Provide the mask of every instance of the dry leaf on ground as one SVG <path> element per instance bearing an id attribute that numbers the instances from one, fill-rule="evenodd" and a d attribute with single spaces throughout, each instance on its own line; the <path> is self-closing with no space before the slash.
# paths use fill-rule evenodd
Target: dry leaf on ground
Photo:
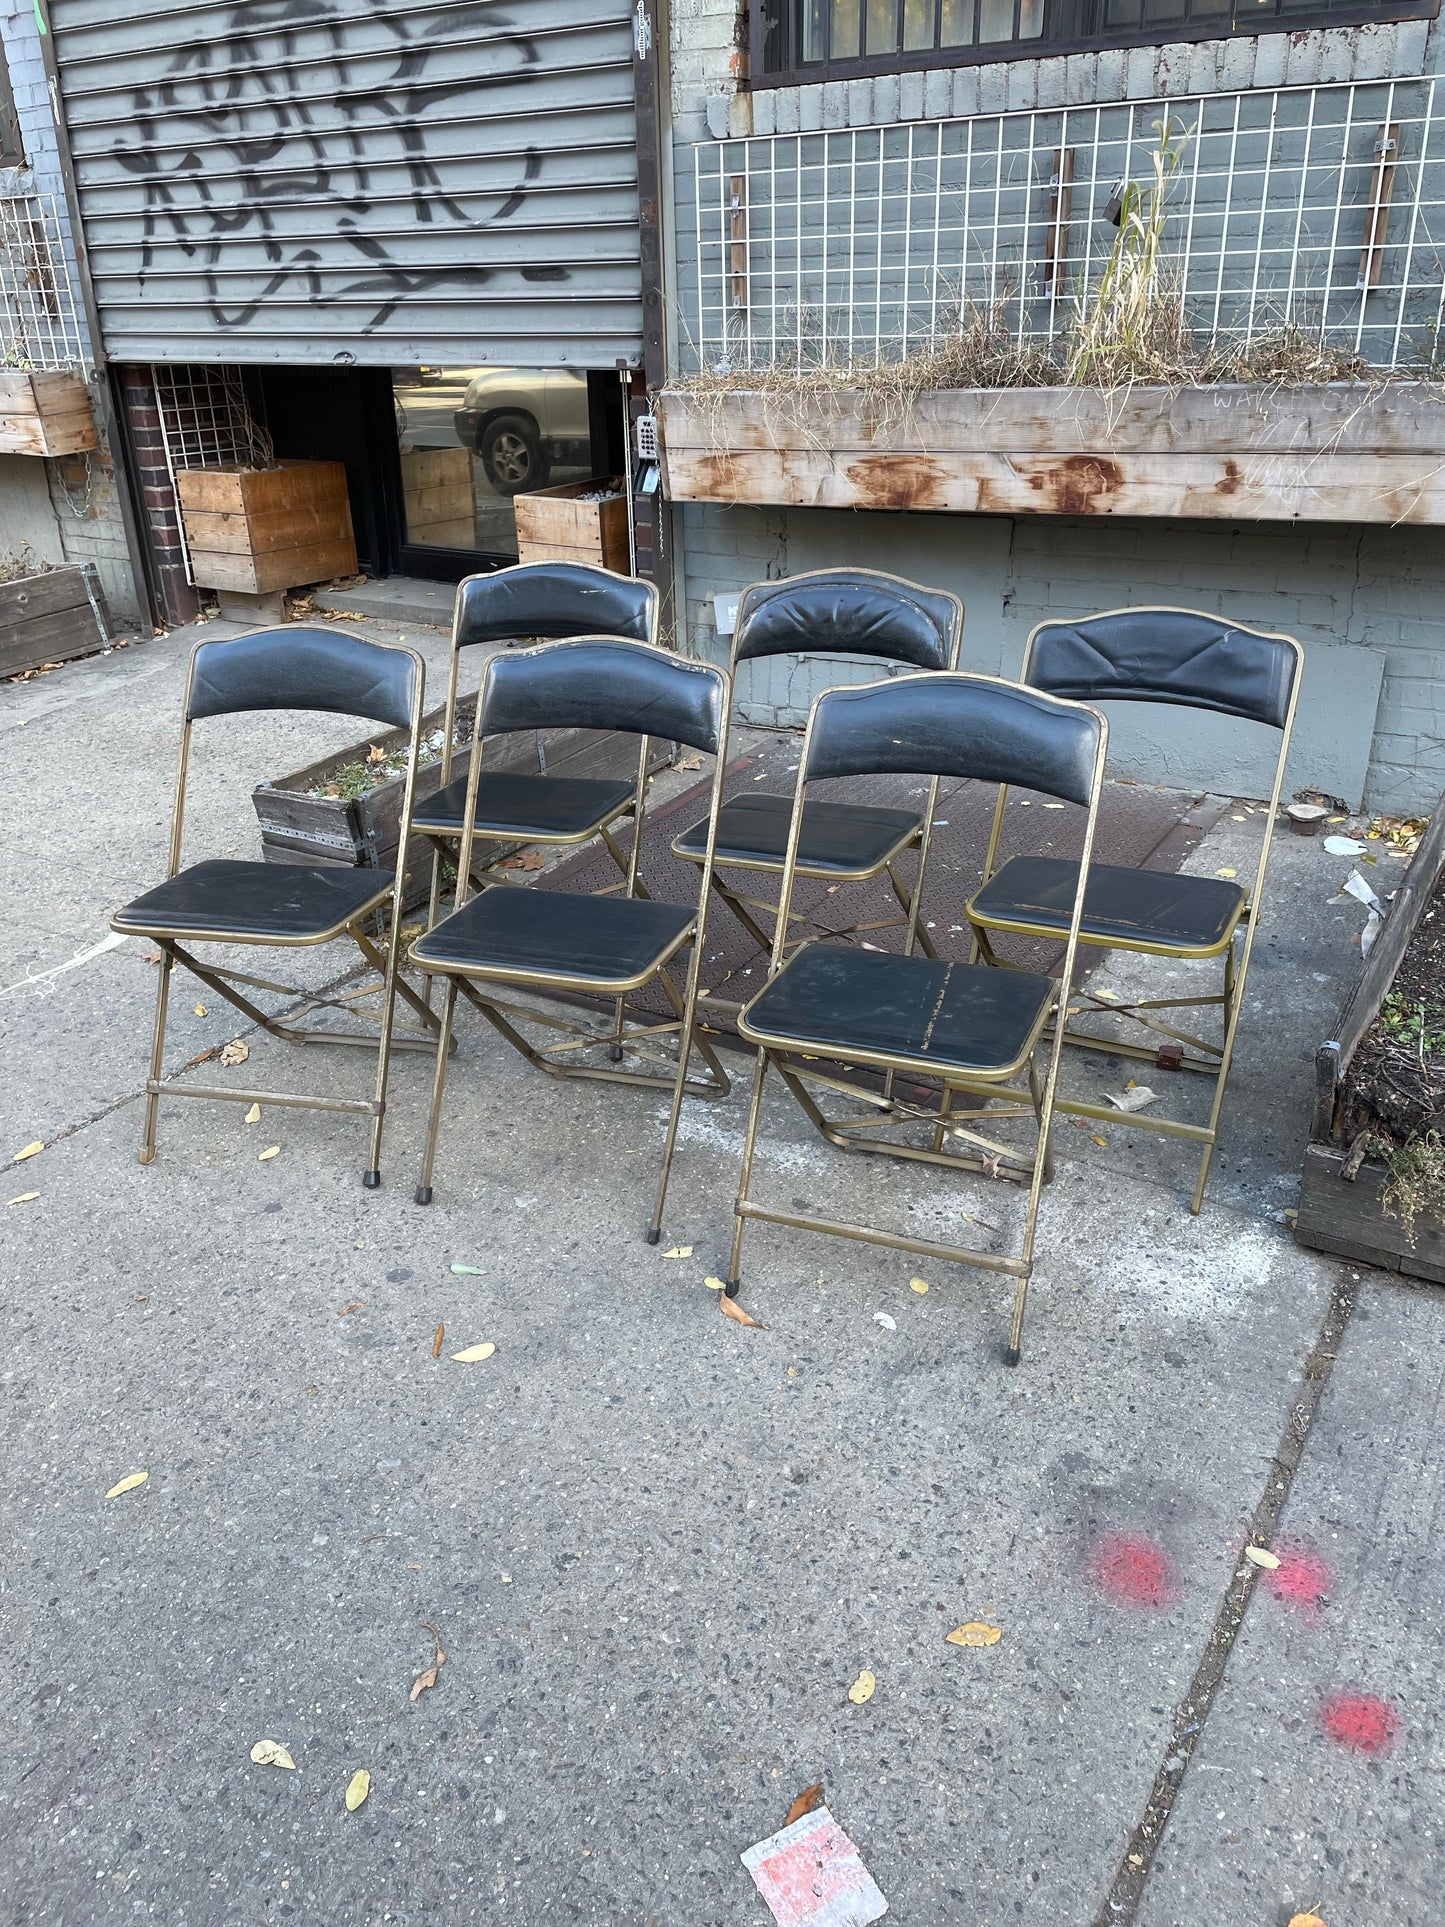
<path id="1" fill-rule="evenodd" d="M 1326 1927 L 1324 1920 L 1313 1912 L 1292 1915 L 1287 1927 Z"/>
<path id="2" fill-rule="evenodd" d="M 703 765 L 703 757 L 699 754 L 693 754 L 679 759 L 676 765 L 677 769 L 684 771 L 700 770 Z"/>
<path id="3" fill-rule="evenodd" d="M 10 1206 L 17 1205 L 37 1200 L 41 1194 L 37 1191 L 30 1191 L 11 1198 L 6 1203 Z"/>
<path id="4" fill-rule="evenodd" d="M 692 1256 L 695 1248 L 691 1245 L 679 1245 L 670 1248 L 662 1254 L 665 1259 L 684 1259 Z"/>
<path id="5" fill-rule="evenodd" d="M 142 1486 L 148 1481 L 149 1473 L 145 1469 L 130 1474 L 121 1479 L 104 1494 L 105 1498 L 109 1500 Z"/>
<path id="6" fill-rule="evenodd" d="M 754 1318 L 732 1299 L 725 1296 L 720 1301 L 722 1311 L 726 1317 L 746 1327 L 758 1329 L 767 1329 L 762 1323 Z"/>
<path id="7" fill-rule="evenodd" d="M 277 1144 L 264 1149 L 258 1156 L 258 1161 L 267 1161 L 274 1158 L 279 1154 L 281 1147 Z"/>
<path id="8" fill-rule="evenodd" d="M 1225 879 L 1234 879 L 1237 875 L 1237 868 L 1230 866 L 1224 866 L 1216 870 L 1216 876 Z"/>
<path id="9" fill-rule="evenodd" d="M 432 1348 L 432 1355 L 433 1359 L 439 1358 L 445 1335 L 446 1328 L 444 1321 L 439 1323 L 435 1330 Z"/>
<path id="10" fill-rule="evenodd" d="M 974 1647 L 990 1647 L 998 1643 L 1002 1636 L 1001 1629 L 984 1622 L 967 1622 L 946 1635 L 946 1642 L 957 1646 Z"/>
<path id="11" fill-rule="evenodd" d="M 848 1691 L 848 1699 L 858 1706 L 870 1700 L 876 1689 L 876 1678 L 872 1672 L 865 1669 L 859 1675 Z"/>
<path id="12" fill-rule="evenodd" d="M 815 1809 L 822 1802 L 824 1790 L 823 1782 L 818 1782 L 807 1787 L 792 1803 L 788 1810 L 783 1823 L 784 1827 L 790 1826 L 796 1821 Z"/>
<path id="13" fill-rule="evenodd" d="M 376 764 L 385 762 L 388 753 L 384 746 L 373 744 L 368 746 L 367 755 L 367 763 Z"/>
<path id="14" fill-rule="evenodd" d="M 1091 1133 L 1091 1141 L 1097 1145 L 1106 1148 L 1109 1142 L 1107 1138 L 1097 1133 Z"/>
<path id="15" fill-rule="evenodd" d="M 724 1279 L 708 1275 L 704 1280 L 705 1288 L 718 1291 L 725 1291 L 726 1287 Z"/>
<path id="16" fill-rule="evenodd" d="M 344 1317 L 354 1312 L 364 1308 L 364 1301 L 358 1300 L 352 1300 L 342 1307 L 337 1314 L 338 1317 Z"/>
<path id="17" fill-rule="evenodd" d="M 194 1007 L 194 1014 L 200 1017 L 204 1017 L 208 1014 L 205 1006 L 197 1003 Z"/>
<path id="18" fill-rule="evenodd" d="M 435 1649 L 433 1664 L 415 1678 L 409 1696 L 409 1700 L 412 1704 L 425 1692 L 437 1687 L 440 1669 L 447 1663 L 447 1656 L 443 1649 L 436 1629 L 429 1622 L 423 1622 L 424 1629 L 432 1634 Z"/>
<path id="19" fill-rule="evenodd" d="M 222 1048 L 219 1054 L 219 1061 L 223 1067 L 235 1067 L 247 1061 L 250 1053 L 248 1044 L 243 1039 L 233 1039 Z"/>
<path id="20" fill-rule="evenodd" d="M 250 1756 L 252 1762 L 259 1765 L 274 1766 L 288 1770 L 295 1770 L 295 1761 L 287 1749 L 275 1740 L 263 1739 L 253 1745 Z"/>
<path id="21" fill-rule="evenodd" d="M 253 1124 L 260 1121 L 262 1115 L 260 1103 L 253 1103 L 245 1114 L 244 1121 L 248 1124 Z"/>
<path id="22" fill-rule="evenodd" d="M 371 1776 L 367 1770 L 361 1769 L 354 1774 L 347 1786 L 344 1798 L 346 1812 L 356 1812 L 369 1796 L 371 1781 Z"/>
<path id="23" fill-rule="evenodd" d="M 1249 1545 L 1244 1548 L 1244 1557 L 1258 1567 L 1268 1570 L 1275 1570 L 1280 1566 L 1281 1562 L 1278 1556 L 1265 1548 Z"/>
<path id="24" fill-rule="evenodd" d="M 11 1157 L 11 1162 L 16 1163 L 24 1161 L 40 1153 L 45 1147 L 44 1141 L 36 1140 L 29 1143 Z"/>
<path id="25" fill-rule="evenodd" d="M 911 1290 L 920 1294 L 926 1294 L 929 1289 L 928 1282 L 920 1277 L 912 1277 L 909 1282 Z"/>
<path id="26" fill-rule="evenodd" d="M 493 1342 L 486 1342 L 465 1349 L 451 1355 L 452 1362 L 478 1362 L 486 1359 L 494 1354 L 496 1347 Z"/>
<path id="27" fill-rule="evenodd" d="M 464 1263 L 453 1263 L 449 1268 L 454 1275 L 484 1276 L 483 1267 Z"/>

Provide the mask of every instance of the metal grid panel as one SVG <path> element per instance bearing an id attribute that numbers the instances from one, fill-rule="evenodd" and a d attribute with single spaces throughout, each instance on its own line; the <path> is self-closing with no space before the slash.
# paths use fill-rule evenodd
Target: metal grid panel
<path id="1" fill-rule="evenodd" d="M 231 366 L 154 365 L 152 369 L 167 471 L 174 492 L 177 472 L 185 468 L 275 467 L 275 454 L 269 435 L 253 416 L 246 397 L 240 367 Z M 178 509 L 177 520 L 187 579 L 194 586 L 191 558 L 183 521 Z"/>
<path id="2" fill-rule="evenodd" d="M 65 239 L 53 194 L 35 194 L 0 196 L 0 365 L 41 370 L 57 370 L 81 367 L 87 358 L 67 261 Z"/>
<path id="3" fill-rule="evenodd" d="M 1125 179 L 1147 179 L 1163 116 L 1190 136 L 1169 193 L 1168 270 L 1198 335 L 1242 347 L 1287 322 L 1384 368 L 1436 362 L 1445 262 L 1445 111 L 1434 79 L 1414 79 L 1175 98 L 713 143 L 697 149 L 695 314 L 683 317 L 700 367 L 882 363 L 931 342 L 978 308 L 993 312 L 1016 341 L 1045 342 L 1061 337 L 1115 242 L 1104 208 Z"/>

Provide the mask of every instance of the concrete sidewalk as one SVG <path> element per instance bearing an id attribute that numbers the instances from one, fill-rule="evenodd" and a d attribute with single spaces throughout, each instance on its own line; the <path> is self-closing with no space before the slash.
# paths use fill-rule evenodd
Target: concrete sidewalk
<path id="1" fill-rule="evenodd" d="M 1282 838 L 1223 1148 L 1204 1216 L 1188 1216 L 1189 1153 L 1152 1136 L 1061 1127 L 1022 1368 L 1002 1368 L 1004 1281 L 934 1267 L 920 1296 L 904 1256 L 753 1227 L 742 1300 L 766 1330 L 730 1324 L 703 1282 L 725 1259 L 746 1093 L 687 1111 L 662 1248 L 643 1244 L 663 1111 L 648 1095 L 545 1081 L 468 1022 L 450 1078 L 433 1207 L 410 1201 L 431 1070 L 421 1054 L 396 1064 L 380 1193 L 363 1192 L 358 1119 L 163 1103 L 158 1163 L 135 1163 L 153 973 L 133 944 L 56 971 L 104 937 L 108 910 L 161 873 L 186 634 L 0 692 L 0 737 L 17 820 L 2 857 L 13 922 L 0 987 L 4 1152 L 43 1137 L 47 1151 L 13 1170 L 5 1221 L 0 1632 L 13 1686 L 0 1713 L 0 1918 L 18 1924 L 256 1922 L 742 1927 L 768 1918 L 738 1858 L 818 1778 L 902 1924 L 985 1927 L 1022 1920 L 1277 1927 L 1310 1905 L 1333 1927 L 1428 1927 L 1442 1837 L 1436 1410 L 1442 1313 L 1437 1297 L 1299 1252 L 1284 1225 L 1304 1137 L 1312 1058 L 1355 963 L 1356 910 L 1326 905 L 1348 868 L 1312 842 Z M 1020 1207 L 1009 1187 L 947 1185 L 926 1168 L 840 1159 L 775 1098 L 762 1155 L 768 1189 L 928 1226 L 969 1210 L 1003 1233 Z M 194 850 L 254 854 L 250 785 L 355 736 L 342 719 L 258 717 L 237 725 L 234 761 L 199 765 Z M 335 1088 L 351 1066 L 249 1034 L 248 1078 Z M 241 1028 L 182 978 L 167 1060 L 175 1068 Z M 1257 826 L 1227 811 L 1186 867 L 1235 867 Z M 1240 1553 L 1262 1524 L 1290 1559 L 1271 1590 Z M 1003 1628 L 993 1648 L 957 1649 L 943 1635 L 974 1618 Z M 260 1738 L 289 1747 L 297 1773 L 250 1764 Z M 408 1698 L 436 1648 L 448 1653 L 436 1689 Z M 440 676 L 444 634 L 408 629 Z M 342 1794 L 365 1766 L 372 1795 L 348 1816 Z M 846 1694 L 865 1666 L 879 1683 L 866 1706 Z M 102 1494 L 141 1467 L 149 1483 L 108 1503 Z M 496 1355 L 468 1366 L 449 1354 L 487 1339 Z"/>

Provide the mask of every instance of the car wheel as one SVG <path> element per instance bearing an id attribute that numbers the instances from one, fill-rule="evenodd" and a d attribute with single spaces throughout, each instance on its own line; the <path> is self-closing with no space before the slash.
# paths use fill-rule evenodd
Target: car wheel
<path id="1" fill-rule="evenodd" d="M 510 495 L 540 488 L 546 484 L 549 466 L 534 423 L 528 416 L 506 413 L 489 422 L 481 437 L 480 454 L 487 478 L 500 495 Z"/>

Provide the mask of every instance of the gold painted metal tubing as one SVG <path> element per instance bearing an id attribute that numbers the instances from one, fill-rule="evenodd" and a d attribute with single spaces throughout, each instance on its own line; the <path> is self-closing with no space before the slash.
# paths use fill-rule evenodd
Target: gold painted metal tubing
<path id="1" fill-rule="evenodd" d="M 1124 1128 L 1138 1128 L 1205 1142 L 1211 1140 L 1210 1126 L 1190 1123 L 1162 1116 L 1150 1117 L 1141 1112 L 1123 1112 L 1113 1107 L 1104 1107 L 1073 1100 L 1057 1099 L 1054 1108 L 1061 1113 L 1086 1118 Z"/>
<path id="2" fill-rule="evenodd" d="M 892 1233 L 843 1221 L 810 1216 L 765 1206 L 740 1198 L 733 1207 L 738 1217 L 773 1223 L 792 1228 L 816 1231 L 947 1261 L 979 1267 L 1019 1277 L 1026 1274 L 1022 1260 Z"/>
<path id="3" fill-rule="evenodd" d="M 158 1092 L 168 1097 L 196 1098 L 249 1104 L 256 1103 L 274 1108 L 289 1108 L 344 1112 L 361 1115 L 374 1116 L 378 1114 L 378 1105 L 374 1100 L 313 1097 L 259 1090 L 238 1090 L 171 1083 L 156 1087 Z"/>
<path id="4" fill-rule="evenodd" d="M 162 1072 L 168 1001 L 174 961 L 169 951 L 163 948 L 159 966 L 150 1069 L 144 1113 L 142 1139 L 139 1160 L 143 1165 L 155 1160 L 160 1081 Z"/>
<path id="5" fill-rule="evenodd" d="M 459 980 L 448 977 L 439 1027 L 428 1126 L 421 1169 L 414 1195 L 417 1204 L 430 1204 L 432 1197 L 432 1182 L 448 1063 Z"/>

